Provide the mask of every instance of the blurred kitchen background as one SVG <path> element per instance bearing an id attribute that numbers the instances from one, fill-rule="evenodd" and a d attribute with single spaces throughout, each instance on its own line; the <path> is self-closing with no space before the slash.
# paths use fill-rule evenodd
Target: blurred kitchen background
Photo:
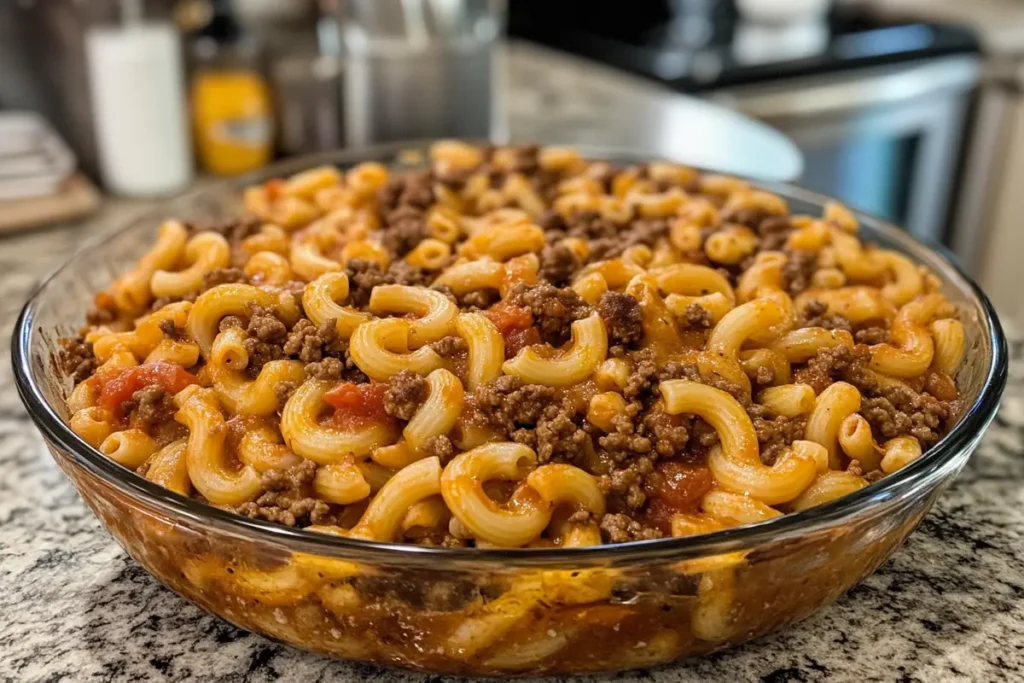
<path id="1" fill-rule="evenodd" d="M 110 205 L 153 201 L 214 177 L 252 172 L 280 157 L 377 142 L 438 136 L 526 140 L 621 147 L 706 164 L 706 157 L 687 158 L 696 131 L 675 115 L 707 100 L 763 121 L 791 138 L 804 157 L 799 183 L 897 223 L 923 239 L 944 245 L 981 283 L 1004 316 L 1024 318 L 1017 262 L 1024 249 L 1024 132 L 1024 1 L 1018 0 L 592 0 L 0 0 L 0 234 L 81 219 Z M 723 128 L 701 145 L 722 147 L 772 176 L 766 149 Z M 792 175 L 780 156 L 776 175 Z"/>

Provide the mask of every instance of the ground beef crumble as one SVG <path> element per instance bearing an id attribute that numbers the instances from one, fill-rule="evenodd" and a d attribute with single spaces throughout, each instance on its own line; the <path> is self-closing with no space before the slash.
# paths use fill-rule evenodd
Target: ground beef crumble
<path id="1" fill-rule="evenodd" d="M 561 346 L 571 337 L 571 323 L 588 316 L 593 309 L 571 288 L 558 288 L 548 284 L 528 285 L 521 283 L 514 287 L 505 300 L 511 306 L 523 307 L 532 311 L 534 324 L 540 333 L 544 341 L 554 346 Z"/>
<path id="2" fill-rule="evenodd" d="M 597 310 L 604 322 L 607 330 L 609 345 L 620 344 L 624 346 L 629 346 L 639 341 L 643 335 L 643 315 L 638 301 L 633 297 L 627 294 L 614 292 L 605 292 L 598 303 Z"/>
<path id="3" fill-rule="evenodd" d="M 620 543 L 661 538 L 665 535 L 656 528 L 647 526 L 625 514 L 618 513 L 604 515 L 600 523 L 603 538 L 610 543 Z"/>
<path id="4" fill-rule="evenodd" d="M 442 465 L 450 461 L 455 454 L 455 448 L 450 438 L 445 435 L 439 435 L 428 438 L 423 445 L 423 451 L 426 457 L 438 457 Z"/>
<path id="5" fill-rule="evenodd" d="M 428 284 L 430 278 L 428 273 L 422 269 L 410 265 L 404 261 L 399 260 L 392 262 L 386 270 L 382 270 L 377 263 L 355 259 L 348 262 L 346 269 L 350 287 L 349 303 L 358 308 L 365 308 L 368 304 L 373 288 L 377 286 L 394 284 L 410 286 L 424 286 Z"/>
<path id="6" fill-rule="evenodd" d="M 670 224 L 666 219 L 635 219 L 627 226 L 623 227 L 612 224 L 613 230 L 609 230 L 607 236 L 591 238 L 590 250 L 587 261 L 592 262 L 618 257 L 631 247 L 640 246 L 654 247 L 658 241 L 668 235 Z M 570 236 L 577 236 L 570 230 Z"/>
<path id="7" fill-rule="evenodd" d="M 416 170 L 404 174 L 391 176 L 377 194 L 380 208 L 385 217 L 389 217 L 392 213 L 403 206 L 407 206 L 423 210 L 428 209 L 434 200 L 432 188 L 433 174 L 431 170 Z"/>
<path id="8" fill-rule="evenodd" d="M 458 304 L 463 308 L 470 310 L 486 310 L 496 303 L 500 298 L 497 291 L 486 289 L 481 289 L 468 292 L 458 299 Z"/>
<path id="9" fill-rule="evenodd" d="M 427 399 L 429 395 L 429 386 L 425 378 L 409 370 L 403 370 L 390 379 L 388 388 L 384 396 L 384 407 L 388 414 L 403 420 L 411 420 L 418 409 Z"/>
<path id="10" fill-rule="evenodd" d="M 329 504 L 312 496 L 312 484 L 317 468 L 316 462 L 305 460 L 299 464 L 286 470 L 270 470 L 262 474 L 261 481 L 264 492 L 253 501 L 241 504 L 234 511 L 252 519 L 260 519 L 285 525 L 301 527 L 320 524 L 332 524 L 337 520 Z"/>
<path id="11" fill-rule="evenodd" d="M 284 354 L 282 347 L 288 336 L 288 330 L 286 326 L 271 309 L 252 304 L 250 308 L 250 317 L 246 327 L 248 336 L 244 343 L 244 347 L 249 355 L 249 361 L 245 371 L 252 378 L 257 376 L 264 365 L 268 362 L 281 359 Z M 222 323 L 228 321 L 227 317 Z"/>
<path id="12" fill-rule="evenodd" d="M 557 211 L 553 209 L 548 209 L 538 218 L 537 223 L 545 232 L 548 244 L 552 244 L 565 237 L 569 226 L 564 217 Z"/>
<path id="13" fill-rule="evenodd" d="M 650 453 L 654 446 L 654 442 L 647 434 L 642 422 L 638 426 L 634 421 L 640 411 L 640 405 L 637 401 L 628 407 L 626 412 L 613 418 L 613 431 L 598 438 L 598 444 L 604 453 L 608 455 L 612 461 L 618 464 L 627 463 L 642 454 Z"/>
<path id="14" fill-rule="evenodd" d="M 394 212 L 389 219 L 388 226 L 382 231 L 381 244 L 391 252 L 403 256 L 414 249 L 426 236 L 426 230 L 425 213 L 413 207 L 403 206 Z"/>
<path id="15" fill-rule="evenodd" d="M 685 458 L 687 454 L 686 449 L 693 429 L 698 442 L 704 435 L 702 429 L 696 425 L 697 418 L 687 418 L 681 415 L 670 415 L 660 410 L 653 410 L 643 415 L 642 422 L 643 431 L 652 439 L 655 453 L 662 458 Z M 700 423 L 711 429 L 709 425 L 700 419 Z"/>
<path id="16" fill-rule="evenodd" d="M 95 357 L 92 344 L 81 338 L 64 338 L 60 340 L 61 349 L 58 353 L 58 364 L 63 373 L 71 378 L 76 384 L 86 379 L 93 374 L 98 365 L 98 361 Z"/>
<path id="17" fill-rule="evenodd" d="M 320 380 L 341 380 L 345 369 L 345 364 L 341 359 L 333 357 L 327 357 L 320 361 L 311 362 L 306 364 L 305 369 L 307 376 Z"/>
<path id="18" fill-rule="evenodd" d="M 579 408 L 568 396 L 559 399 L 557 391 L 552 387 L 524 384 L 515 376 L 502 376 L 490 383 L 477 388 L 472 398 L 472 409 L 486 423 L 505 434 L 514 441 L 535 449 L 539 462 L 578 462 L 585 458 L 591 438 L 584 425 L 584 417 Z"/>
<path id="19" fill-rule="evenodd" d="M 719 376 L 704 378 L 695 364 L 670 361 L 661 366 L 655 361 L 653 352 L 649 348 L 627 354 L 631 364 L 632 369 L 622 393 L 628 399 L 639 398 L 648 404 L 658 397 L 658 384 L 663 381 L 679 379 L 703 383 L 725 391 L 745 405 L 749 404 L 750 399 L 746 395 L 743 388 Z"/>
<path id="20" fill-rule="evenodd" d="M 237 243 L 259 232 L 262 226 L 261 218 L 252 214 L 245 214 L 239 218 L 216 222 L 189 223 L 185 225 L 191 234 L 210 231 L 222 234 L 230 243 Z"/>
<path id="21" fill-rule="evenodd" d="M 288 336 L 282 348 L 283 353 L 288 356 L 294 357 L 307 364 L 316 363 L 328 357 L 336 358 L 344 358 L 347 347 L 338 335 L 334 318 L 327 320 L 318 326 L 307 319 L 301 319 L 294 326 Z"/>
<path id="22" fill-rule="evenodd" d="M 821 348 L 805 365 L 794 372 L 793 381 L 811 386 L 816 394 L 820 394 L 832 383 L 864 368 L 871 358 L 865 346 L 857 346 L 852 349 L 845 346 L 838 346 L 833 348 Z"/>
<path id="23" fill-rule="evenodd" d="M 194 302 L 200 293 L 198 289 L 197 291 L 190 292 L 181 297 L 159 297 L 153 300 L 149 307 L 149 311 L 154 312 L 159 310 L 170 304 L 185 301 Z M 204 287 L 201 291 L 205 291 Z"/>
<path id="24" fill-rule="evenodd" d="M 764 219 L 757 225 L 757 231 L 760 238 L 760 244 L 759 246 L 761 251 L 777 251 L 782 250 L 792 230 L 792 226 L 789 217 L 783 217 L 773 216 Z"/>
<path id="25" fill-rule="evenodd" d="M 159 386 L 149 386 L 138 390 L 133 394 L 131 400 L 135 407 L 130 415 L 129 420 L 135 426 L 148 432 L 156 425 L 169 422 L 173 419 L 177 409 L 172 396 Z"/>
<path id="26" fill-rule="evenodd" d="M 511 147 L 514 153 L 514 159 L 509 170 L 515 172 L 526 174 L 534 174 L 540 170 L 539 159 L 539 153 L 540 149 L 539 145 L 530 143 Z"/>
<path id="27" fill-rule="evenodd" d="M 827 305 L 817 300 L 813 300 L 807 303 L 801 312 L 801 318 L 797 327 L 805 328 L 810 327 L 820 327 L 831 330 L 837 330 L 852 331 L 852 326 L 846 318 L 837 314 L 829 314 Z"/>
<path id="28" fill-rule="evenodd" d="M 468 352 L 468 344 L 461 336 L 455 335 L 450 335 L 430 344 L 431 348 L 439 355 L 443 358 L 449 359 L 453 359 L 465 354 Z"/>
<path id="29" fill-rule="evenodd" d="M 212 270 L 204 274 L 204 290 L 206 290 L 222 284 L 241 283 L 247 283 L 248 279 L 244 272 L 239 268 L 222 268 Z"/>
<path id="30" fill-rule="evenodd" d="M 532 429 L 522 428 L 516 430 L 510 435 L 513 441 L 529 446 L 535 450 L 539 463 L 556 462 L 581 463 L 585 455 L 584 446 L 590 443 L 590 436 L 583 426 L 583 416 L 576 411 L 568 400 L 558 404 L 550 404 L 545 407 L 540 419 Z"/>
<path id="31" fill-rule="evenodd" d="M 375 604 L 384 605 L 393 602 L 408 605 L 417 610 L 433 612 L 449 612 L 463 609 L 471 603 L 493 600 L 497 595 L 493 584 L 484 582 L 475 583 L 452 572 L 424 570 L 415 580 L 381 573 L 353 577 L 351 584 L 357 591 Z M 423 545 L 440 545 L 446 547 L 464 547 L 466 543 L 448 535 L 437 538 L 427 538 Z"/>
<path id="32" fill-rule="evenodd" d="M 426 237 L 425 211 L 434 202 L 433 183 L 433 175 L 430 170 L 412 172 L 390 178 L 378 194 L 378 200 L 383 216 L 385 224 L 381 232 L 382 245 L 397 256 L 404 256 Z"/>
<path id="33" fill-rule="evenodd" d="M 232 315 L 228 315 L 221 319 L 218 325 L 219 332 L 224 332 L 232 328 L 238 328 L 246 331 L 248 323 L 242 316 Z M 164 323 L 169 323 L 172 321 L 164 320 L 161 323 L 162 327 Z"/>
<path id="34" fill-rule="evenodd" d="M 557 243 L 545 246 L 540 255 L 540 268 L 537 276 L 554 286 L 561 287 L 570 284 L 574 275 L 583 265 L 575 251 L 565 244 Z"/>
<path id="35" fill-rule="evenodd" d="M 906 434 L 916 437 L 924 449 L 938 441 L 956 414 L 955 406 L 948 402 L 939 400 L 927 393 L 920 393 L 900 387 L 889 387 L 881 390 L 882 395 L 863 399 L 860 412 L 871 425 L 874 431 L 887 439 Z"/>
<path id="36" fill-rule="evenodd" d="M 622 467 L 612 470 L 609 474 L 598 477 L 598 485 L 608 499 L 610 506 L 613 510 L 635 512 L 640 510 L 646 502 L 647 497 L 644 491 L 646 479 L 653 471 L 653 458 L 632 451 L 630 460 L 624 463 Z"/>
<path id="37" fill-rule="evenodd" d="M 93 326 L 107 325 L 117 319 L 118 315 L 118 311 L 112 297 L 106 297 L 97 301 L 86 313 L 86 323 Z"/>
<path id="38" fill-rule="evenodd" d="M 509 434 L 524 425 L 535 425 L 540 419 L 545 405 L 551 401 L 555 394 L 554 388 L 537 385 L 525 385 L 518 377 L 504 375 L 489 383 L 478 387 L 473 396 L 474 406 L 489 424 Z"/>
<path id="39" fill-rule="evenodd" d="M 299 383 L 289 380 L 276 383 L 274 387 L 274 391 L 279 407 L 283 407 L 288 400 L 298 387 Z"/>
<path id="40" fill-rule="evenodd" d="M 854 331 L 854 338 L 857 343 L 869 345 L 888 343 L 890 339 L 889 334 L 889 330 L 883 327 L 877 326 L 872 326 Z"/>
<path id="41" fill-rule="evenodd" d="M 159 320 L 158 326 L 164 336 L 173 341 L 182 341 L 187 337 L 181 329 L 176 326 L 173 320 L 167 319 Z M 223 321 L 220 325 L 223 326 Z"/>
<path id="42" fill-rule="evenodd" d="M 696 303 L 692 303 L 686 307 L 684 319 L 690 329 L 704 330 L 712 328 L 712 318 L 707 309 Z"/>
<path id="43" fill-rule="evenodd" d="M 810 285 L 811 278 L 815 270 L 817 258 L 813 252 L 798 250 L 785 251 L 788 260 L 783 268 L 783 284 L 789 294 L 794 296 L 806 290 Z"/>
<path id="44" fill-rule="evenodd" d="M 593 211 L 582 211 L 571 215 L 566 221 L 561 224 L 565 226 L 568 236 L 588 240 L 613 238 L 622 231 L 622 226 L 608 219 Z M 549 219 L 548 224 L 559 224 L 552 221 L 555 219 Z"/>
<path id="45" fill-rule="evenodd" d="M 781 415 L 773 419 L 768 419 L 764 417 L 756 417 L 752 420 L 759 444 L 761 461 L 767 465 L 773 465 L 781 453 L 795 441 L 803 438 L 806 425 L 806 417 L 787 418 Z"/>

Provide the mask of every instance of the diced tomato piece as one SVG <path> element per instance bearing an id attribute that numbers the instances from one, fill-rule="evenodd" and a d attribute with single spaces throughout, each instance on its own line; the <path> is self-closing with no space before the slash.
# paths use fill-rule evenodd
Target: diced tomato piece
<path id="1" fill-rule="evenodd" d="M 656 471 L 661 475 L 658 487 L 648 486 L 645 491 L 648 497 L 646 515 L 649 523 L 667 534 L 671 532 L 671 519 L 676 513 L 697 512 L 700 501 L 705 494 L 712 489 L 714 481 L 710 469 L 703 465 L 689 464 L 676 461 L 665 461 L 657 464 Z"/>
<path id="2" fill-rule="evenodd" d="M 153 363 L 113 370 L 99 375 L 100 393 L 99 404 L 112 412 L 117 419 L 124 418 L 124 404 L 131 399 L 135 392 L 148 386 L 158 386 L 173 395 L 190 385 L 199 383 L 197 377 L 175 364 L 164 362 Z"/>
<path id="3" fill-rule="evenodd" d="M 97 309 L 109 311 L 116 313 L 118 309 L 116 302 L 113 296 L 107 292 L 98 292 L 94 298 L 94 304 Z"/>
<path id="4" fill-rule="evenodd" d="M 387 413 L 384 404 L 384 396 L 388 388 L 388 384 L 380 383 L 358 384 L 346 382 L 325 393 L 324 400 L 336 410 L 331 419 L 334 425 L 342 429 L 355 429 L 371 422 L 388 423 L 394 419 Z"/>
<path id="5" fill-rule="evenodd" d="M 532 312 L 528 308 L 508 305 L 503 302 L 500 302 L 486 312 L 487 316 L 495 325 L 504 338 L 506 358 L 512 358 L 522 349 L 528 346 L 540 343 L 541 339 L 539 331 L 533 327 L 533 319 Z"/>
<path id="6" fill-rule="evenodd" d="M 505 337 L 505 345 L 506 359 L 510 359 L 514 357 L 524 348 L 541 343 L 542 340 L 539 331 L 535 328 L 531 327 L 526 329 L 519 329 L 510 331 Z"/>
<path id="7" fill-rule="evenodd" d="M 498 303 L 487 311 L 486 314 L 504 336 L 509 330 L 518 329 L 523 329 L 531 327 L 533 323 L 532 312 L 528 308 L 506 304 L 504 301 Z"/>
<path id="8" fill-rule="evenodd" d="M 272 201 L 278 198 L 281 194 L 286 184 L 284 180 L 280 178 L 273 178 L 263 182 L 263 187 L 266 192 L 268 199 Z"/>

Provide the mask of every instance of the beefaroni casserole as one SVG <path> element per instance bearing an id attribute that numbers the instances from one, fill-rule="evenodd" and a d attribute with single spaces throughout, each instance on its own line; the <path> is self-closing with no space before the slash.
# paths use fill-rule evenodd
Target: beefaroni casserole
<path id="1" fill-rule="evenodd" d="M 515 548 L 587 546 L 699 534 L 767 520 L 835 500 L 907 465 L 941 437 L 959 413 L 954 376 L 964 351 L 965 331 L 932 275 L 897 252 L 861 244 L 854 215 L 835 202 L 821 216 L 791 215 L 784 199 L 739 180 L 662 162 L 624 167 L 584 159 L 571 148 L 481 147 L 453 141 L 434 144 L 424 170 L 393 172 L 379 163 L 314 169 L 247 189 L 244 216 L 220 226 L 165 221 L 151 250 L 99 295 L 78 338 L 64 340 L 61 362 L 76 384 L 67 402 L 73 431 L 110 458 L 162 487 L 248 517 L 350 538 L 450 547 Z M 462 585 L 413 597 L 349 563 L 295 555 L 287 564 L 207 559 L 184 548 L 175 558 L 189 581 L 224 587 L 262 606 L 316 605 L 342 622 L 382 596 L 434 616 L 422 653 L 475 662 L 474 669 L 514 670 L 554 654 L 552 643 L 535 643 L 523 622 L 537 604 L 587 605 L 617 590 L 613 571 L 521 581 L 492 596 Z M 689 635 L 712 643 L 730 638 L 733 573 L 744 558 L 722 555 L 712 565 L 677 565 L 680 576 L 701 575 Z M 580 628 L 600 628 L 607 606 L 574 615 Z M 352 654 L 387 661 L 388 637 L 375 640 L 383 655 Z M 561 645 L 576 636 L 558 627 Z"/>

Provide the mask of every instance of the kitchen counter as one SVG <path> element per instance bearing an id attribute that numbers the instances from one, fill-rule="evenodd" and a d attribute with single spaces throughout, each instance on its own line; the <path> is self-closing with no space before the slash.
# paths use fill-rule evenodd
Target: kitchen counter
<path id="1" fill-rule="evenodd" d="M 1011 343 L 1011 377 L 999 415 L 971 462 L 904 547 L 875 574 L 843 598 L 802 623 L 738 649 L 667 667 L 590 680 L 677 682 L 715 680 L 744 681 L 992 681 L 1024 679 L 1024 339 Z M 107 535 L 49 456 L 16 396 L 8 361 L 0 361 L 0 616 L 0 681 L 362 681 L 438 683 L 447 680 L 342 663 L 310 655 L 247 633 L 219 621 L 164 588 L 133 562 Z M 135 203 L 111 202 L 90 223 L 0 240 L 0 355 L 8 357 L 11 329 L 19 309 L 40 276 L 66 258 L 86 236 L 111 227 L 145 206 Z M 573 78 L 564 75 L 556 84 L 512 82 L 512 133 L 544 137 L 556 134 L 531 121 L 574 121 L 600 131 L 601 108 L 573 91 Z"/>

